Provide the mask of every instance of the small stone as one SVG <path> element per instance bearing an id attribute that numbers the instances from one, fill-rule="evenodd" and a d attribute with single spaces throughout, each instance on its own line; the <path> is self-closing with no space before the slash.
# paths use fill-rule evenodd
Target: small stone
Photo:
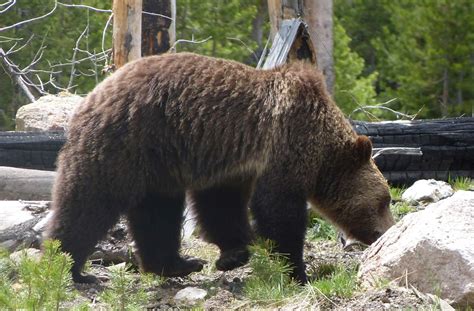
<path id="1" fill-rule="evenodd" d="M 430 203 L 437 202 L 442 199 L 452 196 L 454 192 L 451 186 L 447 183 L 443 181 L 437 181 L 433 179 L 426 180 L 418 180 L 402 194 L 402 200 L 412 204 L 425 203 Z"/>
<path id="2" fill-rule="evenodd" d="M 37 262 L 40 260 L 41 256 L 41 251 L 37 249 L 31 248 L 30 248 L 22 250 L 11 253 L 10 256 L 10 260 L 12 260 L 15 264 L 19 264 L 24 257 L 29 258 Z"/>
<path id="3" fill-rule="evenodd" d="M 202 302 L 207 295 L 207 291 L 199 288 L 193 287 L 187 287 L 183 289 L 177 292 L 177 293 L 174 297 L 174 301 L 179 304 L 192 305 L 194 305 L 200 302 Z"/>

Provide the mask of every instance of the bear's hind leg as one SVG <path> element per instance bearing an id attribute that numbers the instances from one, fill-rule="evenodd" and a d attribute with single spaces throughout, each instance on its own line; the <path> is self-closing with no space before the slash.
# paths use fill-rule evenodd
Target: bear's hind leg
<path id="1" fill-rule="evenodd" d="M 120 211 L 107 203 L 102 203 L 91 201 L 92 195 L 88 194 L 88 200 L 83 201 L 71 200 L 66 201 L 59 199 L 55 208 L 46 233 L 44 238 L 59 240 L 61 243 L 61 250 L 70 254 L 73 260 L 73 265 L 71 271 L 74 282 L 79 283 L 93 283 L 98 281 L 94 276 L 81 273 L 88 256 L 92 253 L 94 248 L 98 241 L 105 237 L 108 231 L 118 220 L 120 215 Z"/>
<path id="2" fill-rule="evenodd" d="M 179 251 L 180 247 L 181 227 L 183 218 L 184 204 L 184 193 L 173 197 L 156 194 L 148 194 L 140 204 L 130 210 L 128 215 L 129 227 L 136 245 L 141 269 L 145 272 L 151 272 L 163 276 L 172 277 L 183 276 L 202 270 L 204 262 L 198 259 L 187 259 L 180 256 Z"/>
<path id="3" fill-rule="evenodd" d="M 252 181 L 241 181 L 218 186 L 213 188 L 200 191 L 194 191 L 189 193 L 189 198 L 194 210 L 197 215 L 198 222 L 202 229 L 206 240 L 217 245 L 221 253 L 220 257 L 216 262 L 216 269 L 223 271 L 230 270 L 243 265 L 247 263 L 249 258 L 249 252 L 247 247 L 251 239 L 251 233 L 248 216 L 247 206 L 253 183 Z"/>

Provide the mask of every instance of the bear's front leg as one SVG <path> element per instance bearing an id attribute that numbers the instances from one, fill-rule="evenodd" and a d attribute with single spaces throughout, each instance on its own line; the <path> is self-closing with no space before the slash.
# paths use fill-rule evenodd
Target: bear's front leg
<path id="1" fill-rule="evenodd" d="M 257 233 L 262 237 L 274 241 L 275 245 L 273 251 L 288 257 L 290 263 L 293 268 L 290 276 L 301 284 L 307 283 L 307 277 L 305 271 L 305 265 L 303 261 L 303 250 L 307 219 L 306 199 L 302 191 L 297 191 L 291 188 L 291 183 L 284 182 L 284 179 L 275 178 L 274 173 L 273 177 L 263 176 L 259 179 L 251 200 L 250 206 L 256 221 Z"/>
<path id="2" fill-rule="evenodd" d="M 141 269 L 145 272 L 151 272 L 162 276 L 173 277 L 180 277 L 185 276 L 193 272 L 201 271 L 205 262 L 203 260 L 186 257 L 181 257 L 179 253 L 180 246 L 181 228 L 183 216 L 184 204 L 184 193 L 174 196 L 168 196 L 160 194 L 148 194 L 137 207 L 131 209 L 128 214 L 129 226 L 134 240 L 136 244 Z"/>

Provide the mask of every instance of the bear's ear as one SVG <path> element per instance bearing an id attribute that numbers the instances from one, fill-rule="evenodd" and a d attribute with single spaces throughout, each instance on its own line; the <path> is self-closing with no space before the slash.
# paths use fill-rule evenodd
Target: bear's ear
<path id="1" fill-rule="evenodd" d="M 369 161 L 372 155 L 372 144 L 370 140 L 367 136 L 363 135 L 359 135 L 361 136 L 358 136 L 355 142 L 355 152 L 356 156 L 360 163 L 363 163 Z"/>

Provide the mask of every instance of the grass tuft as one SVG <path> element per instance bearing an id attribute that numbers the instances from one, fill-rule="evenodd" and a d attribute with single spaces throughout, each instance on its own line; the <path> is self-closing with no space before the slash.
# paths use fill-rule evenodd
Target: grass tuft
<path id="1" fill-rule="evenodd" d="M 253 254 L 251 258 L 250 263 L 253 273 L 245 283 L 244 288 L 244 294 L 247 298 L 256 303 L 278 303 L 296 294 L 300 288 L 289 276 L 291 269 L 285 258 L 278 254 L 272 253 L 272 245 L 269 241 L 265 241 L 251 247 Z"/>
<path id="2" fill-rule="evenodd" d="M 469 190 L 473 190 L 474 188 L 474 182 L 471 178 L 465 177 L 459 177 L 452 179 L 450 176 L 448 179 L 448 183 L 451 184 L 451 185 L 455 191 L 462 190 L 468 191 Z"/>
<path id="3" fill-rule="evenodd" d="M 391 204 L 390 208 L 393 216 L 394 216 L 396 223 L 400 220 L 406 215 L 410 213 L 415 212 L 417 209 L 406 202 L 398 202 L 394 204 Z"/>
<path id="4" fill-rule="evenodd" d="M 397 202 L 401 201 L 403 192 L 407 189 L 404 188 L 390 187 L 390 194 L 393 202 Z"/>
<path id="5" fill-rule="evenodd" d="M 357 266 L 347 267 L 341 264 L 333 265 L 327 264 L 325 268 L 320 270 L 325 272 L 323 273 L 319 272 L 318 278 L 311 283 L 312 287 L 316 288 L 319 293 L 327 297 L 351 298 L 358 288 L 357 277 Z"/>
<path id="6" fill-rule="evenodd" d="M 337 240 L 337 232 L 334 226 L 330 224 L 330 223 L 319 216 L 315 214 L 311 219 L 309 224 L 307 233 L 310 240 L 330 240 L 334 241 Z"/>

